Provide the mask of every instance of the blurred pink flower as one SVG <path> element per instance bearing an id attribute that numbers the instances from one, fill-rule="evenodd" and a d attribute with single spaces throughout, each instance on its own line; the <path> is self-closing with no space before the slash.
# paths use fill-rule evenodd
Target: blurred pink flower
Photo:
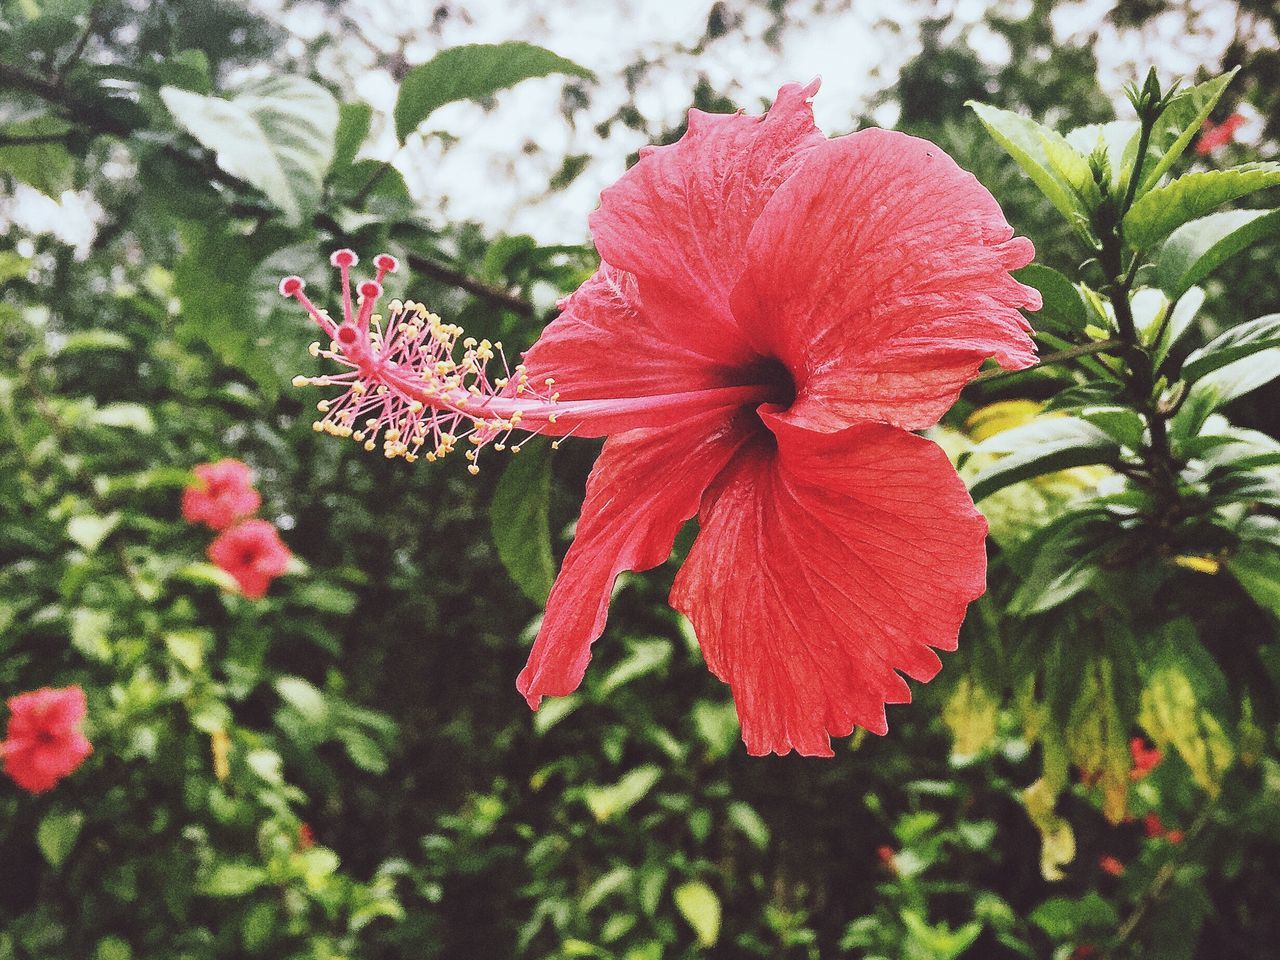
<path id="1" fill-rule="evenodd" d="M 81 729 L 87 710 L 85 693 L 81 687 L 73 685 L 65 688 L 43 688 L 14 696 L 8 700 L 10 715 L 6 738 L 0 746 L 5 772 L 22 788 L 34 794 L 44 793 L 77 769 L 92 752 L 92 746 Z"/>
<path id="2" fill-rule="evenodd" d="M 201 464 L 193 469 L 197 481 L 183 491 L 182 512 L 185 519 L 193 523 L 202 523 L 216 531 L 224 530 L 238 520 L 253 514 L 261 505 L 261 496 L 253 486 L 251 468 L 239 460 L 224 459 L 214 463 Z"/>
<path id="3" fill-rule="evenodd" d="M 286 572 L 292 553 L 281 539 L 275 527 L 268 521 L 256 519 L 246 521 L 220 534 L 209 546 L 208 553 L 210 560 L 233 577 L 246 597 L 256 599 L 264 596 L 272 580 Z"/>

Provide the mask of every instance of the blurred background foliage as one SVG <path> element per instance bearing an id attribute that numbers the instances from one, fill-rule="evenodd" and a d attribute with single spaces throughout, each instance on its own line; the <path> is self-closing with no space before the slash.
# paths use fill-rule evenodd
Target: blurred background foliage
<path id="1" fill-rule="evenodd" d="M 407 260 L 398 289 L 472 332 L 524 348 L 536 338 L 554 300 L 594 269 L 592 249 L 497 235 L 419 207 L 395 167 L 358 155 L 371 132 L 391 122 L 311 71 L 323 38 L 286 57 L 282 29 L 247 5 L 183 0 L 1 0 L 0 5 L 0 197 L 77 190 L 100 207 L 96 232 L 79 247 L 9 224 L 0 247 L 0 692 L 78 682 L 88 691 L 93 758 L 46 797 L 0 790 L 0 960 L 269 957 L 909 958 L 1272 957 L 1277 939 L 1280 774 L 1276 746 L 1276 617 L 1280 610 L 1274 478 L 1233 517 L 1262 531 L 1255 539 L 1166 539 L 1099 561 L 1091 541 L 1045 538 L 1071 507 L 1103 502 L 1110 468 L 1084 465 L 1005 488 L 982 502 L 992 522 L 991 593 L 971 609 L 958 655 L 893 718 L 888 738 L 852 737 L 830 762 L 744 755 L 728 690 L 706 673 L 690 630 L 664 603 L 674 566 L 623 580 L 583 689 L 530 715 L 513 690 L 555 562 L 567 544 L 595 444 L 528 445 L 517 474 L 387 462 L 312 433 L 309 397 L 281 389 L 309 366 L 307 324 L 275 292 L 285 272 L 331 291 L 324 256 L 340 244 Z M 1045 264 L 1093 283 L 1075 234 L 963 105 L 971 98 L 1034 116 L 1061 130 L 1114 118 L 1089 47 L 1054 44 L 1048 0 L 989 11 L 983 26 L 1008 41 L 1008 66 L 987 65 L 941 9 L 923 28 L 924 47 L 876 102 L 898 104 L 900 129 L 936 140 L 988 185 Z M 299 561 L 262 602 L 238 597 L 203 556 L 208 536 L 182 522 L 177 503 L 194 465 L 229 455 L 252 463 L 272 518 Z M 414 129 L 443 95 L 486 101 L 519 81 L 562 84 L 570 114 L 596 87 L 589 71 L 530 47 L 402 70 L 396 127 Z M 1226 63 L 1206 63 L 1198 82 L 1241 64 L 1213 119 L 1247 106 L 1261 119 L 1254 146 L 1227 145 L 1229 160 L 1245 161 L 1280 132 L 1274 5 L 1219 3 L 1238 26 Z M 977 383 L 937 434 L 972 479 L 994 459 L 972 447 L 1030 420 L 1071 382 L 1037 373 Z M 1186 341 L 1191 347 L 1280 303 L 1274 241 L 1238 256 L 1214 274 Z M 1227 408 L 1236 427 L 1278 435 L 1274 382 Z M 1176 2 L 1120 3 L 1106 15 L 1122 29 L 1183 8 Z M 737 6 L 714 3 L 702 44 L 733 44 Z M 686 98 L 706 110 L 736 108 L 703 76 Z M 1087 581 L 1059 579 L 1090 556 Z M 1101 546 L 1130 544 L 1117 521 Z M 781 24 L 788 4 L 762 5 Z"/>

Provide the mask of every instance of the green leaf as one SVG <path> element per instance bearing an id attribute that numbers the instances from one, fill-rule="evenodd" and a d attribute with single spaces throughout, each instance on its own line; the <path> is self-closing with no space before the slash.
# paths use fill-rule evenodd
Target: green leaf
<path id="1" fill-rule="evenodd" d="M 599 683 L 592 692 L 599 698 L 606 698 L 617 689 L 637 678 L 666 666 L 671 657 L 672 651 L 670 642 L 665 640 L 633 641 L 629 656 L 611 670 Z"/>
<path id="2" fill-rule="evenodd" d="M 1029 478 L 1073 467 L 1114 462 L 1119 457 L 1120 447 L 1108 433 L 1085 421 L 1069 417 L 1058 417 L 1038 421 L 997 434 L 975 447 L 973 453 L 1008 453 L 1004 457 L 985 469 L 974 478 L 970 486 L 971 495 L 976 502 L 1005 487 Z"/>
<path id="3" fill-rule="evenodd" d="M 523 594 L 538 605 L 545 604 L 555 577 L 555 566 L 551 548 L 548 512 L 551 472 L 550 446 L 546 444 L 534 444 L 513 456 L 497 486 L 490 509 L 490 519 L 493 538 L 502 563 Z"/>
<path id="4" fill-rule="evenodd" d="M 263 868 L 245 863 L 231 862 L 220 864 L 214 868 L 200 885 L 201 892 L 211 896 L 222 897 L 237 897 L 253 891 L 267 882 L 267 873 Z"/>
<path id="5" fill-rule="evenodd" d="M 60 867 L 68 857 L 78 838 L 84 822 L 84 814 L 78 811 L 64 812 L 55 810 L 44 817 L 37 828 L 37 844 L 46 861 L 55 869 Z"/>
<path id="6" fill-rule="evenodd" d="M 1039 264 L 1033 264 L 1014 272 L 1014 277 L 1021 282 L 1033 287 L 1041 293 L 1043 306 L 1035 318 L 1037 327 L 1060 333 L 1072 333 L 1083 331 L 1088 322 L 1085 306 L 1078 290 L 1067 277 L 1052 268 Z"/>
<path id="7" fill-rule="evenodd" d="M 94 960 L 132 960 L 132 951 L 127 941 L 117 936 L 110 935 L 100 940 L 95 948 Z"/>
<path id="8" fill-rule="evenodd" d="M 0 146 L 0 170 L 55 199 L 59 199 L 62 193 L 74 187 L 75 162 L 63 141 L 55 140 L 51 142 Z M 67 123 L 55 117 L 38 117 L 6 125 L 3 130 L 4 136 L 17 137 L 59 136 L 70 128 Z"/>
<path id="9" fill-rule="evenodd" d="M 1227 562 L 1227 567 L 1255 603 L 1280 619 L 1280 553 L 1272 543 L 1247 542 Z"/>
<path id="10" fill-rule="evenodd" d="M 369 135 L 373 111 L 369 104 L 358 102 L 341 104 L 339 121 L 335 136 L 335 147 L 331 170 L 338 171 L 349 167 L 353 162 L 359 150 Z"/>
<path id="11" fill-rule="evenodd" d="M 412 69 L 403 79 L 394 112 L 397 138 L 402 142 L 436 109 L 450 102 L 479 99 L 511 87 L 524 80 L 558 73 L 596 79 L 591 71 L 542 47 L 523 42 L 509 42 L 498 44 L 470 44 L 443 50 L 429 61 Z"/>
<path id="12" fill-rule="evenodd" d="M 242 88 L 232 100 L 205 96 L 174 87 L 163 87 L 159 94 L 177 123 L 215 154 L 219 166 L 228 173 L 260 189 L 292 225 L 300 224 L 311 216 L 319 204 L 323 180 L 333 158 L 339 117 L 338 103 L 324 87 L 301 77 L 268 78 Z"/>
<path id="13" fill-rule="evenodd" d="M 140 433 L 149 434 L 155 432 L 155 423 L 149 408 L 137 403 L 120 402 L 106 405 L 96 410 L 90 419 L 94 425 L 133 430 Z"/>
<path id="14" fill-rule="evenodd" d="M 1188 355 L 1182 366 L 1180 377 L 1190 383 L 1218 369 L 1255 353 L 1280 346 L 1280 314 L 1270 314 L 1228 329 L 1203 347 Z"/>
<path id="15" fill-rule="evenodd" d="M 1280 210 L 1234 210 L 1212 214 L 1183 225 L 1173 232 L 1161 249 L 1156 259 L 1158 284 L 1172 298 L 1178 297 L 1228 259 L 1261 239 L 1280 233 Z"/>
<path id="16" fill-rule="evenodd" d="M 116 511 L 106 515 L 82 515 L 73 517 L 68 521 L 67 532 L 69 538 L 88 553 L 93 553 L 119 524 L 122 516 Z"/>
<path id="17" fill-rule="evenodd" d="M 1190 389 L 1189 394 L 1172 422 L 1172 430 L 1178 438 L 1187 438 L 1197 434 L 1211 413 L 1226 404 L 1270 382 L 1280 375 L 1280 347 L 1272 347 L 1230 363 L 1202 376 Z"/>
<path id="18" fill-rule="evenodd" d="M 673 898 L 676 906 L 680 913 L 693 929 L 700 945 L 707 949 L 714 946 L 719 937 L 721 918 L 721 905 L 719 899 L 713 890 L 702 881 L 689 881 L 678 886 L 673 892 Z"/>
<path id="19" fill-rule="evenodd" d="M 1146 428 L 1146 424 L 1141 415 L 1129 407 L 1108 405 L 1082 407 L 1077 415 L 1082 419 L 1100 428 L 1123 446 L 1136 451 L 1141 444 Z"/>
<path id="20" fill-rule="evenodd" d="M 625 775 L 615 784 L 604 786 L 590 786 L 585 788 L 584 797 L 587 806 L 598 821 L 603 822 L 625 812 L 646 795 L 657 782 L 661 775 L 661 771 L 657 766 L 650 764 L 636 768 Z"/>
<path id="21" fill-rule="evenodd" d="M 298 677 L 285 676 L 275 680 L 275 687 L 281 698 L 296 710 L 309 723 L 318 725 L 324 722 L 328 714 L 328 706 L 323 692 L 307 681 Z"/>
<path id="22" fill-rule="evenodd" d="M 732 801 L 728 808 L 728 820 L 758 848 L 763 850 L 768 846 L 771 834 L 769 827 L 755 809 L 745 802 L 741 801 Z"/>
<path id="23" fill-rule="evenodd" d="M 1074 225 L 1082 218 L 1088 218 L 1088 209 L 1083 199 L 1096 190 L 1087 159 L 1058 134 L 1027 117 L 970 100 L 967 105 L 973 109 L 990 134 L 1022 168 L 1061 214 Z"/>
<path id="24" fill-rule="evenodd" d="M 1148 157 L 1156 161 L 1153 165 L 1146 163 L 1139 195 L 1146 192 L 1167 172 L 1189 144 L 1220 98 L 1240 67 L 1236 67 L 1228 73 L 1188 89 L 1171 100 L 1154 126 L 1148 148 Z"/>
<path id="25" fill-rule="evenodd" d="M 1069 131 L 1065 136 L 1066 141 L 1083 156 L 1088 157 L 1098 153 L 1105 157 L 1105 165 L 1110 174 L 1109 183 L 1112 193 L 1119 193 L 1127 183 L 1128 177 L 1135 161 L 1141 126 L 1137 121 L 1117 120 L 1102 124 L 1092 124 Z"/>
<path id="26" fill-rule="evenodd" d="M 1095 892 L 1091 892 L 1078 900 L 1059 897 L 1048 899 L 1033 910 L 1029 919 L 1055 941 L 1069 940 L 1084 932 L 1099 932 L 1111 930 L 1119 921 L 1115 906 Z"/>
<path id="27" fill-rule="evenodd" d="M 1218 205 L 1280 183 L 1280 163 L 1269 162 L 1248 164 L 1230 169 L 1189 173 L 1164 186 L 1152 190 L 1135 203 L 1123 220 L 1124 239 L 1132 248 L 1140 250 L 1149 248 L 1164 238 L 1181 225 L 1205 214 Z"/>

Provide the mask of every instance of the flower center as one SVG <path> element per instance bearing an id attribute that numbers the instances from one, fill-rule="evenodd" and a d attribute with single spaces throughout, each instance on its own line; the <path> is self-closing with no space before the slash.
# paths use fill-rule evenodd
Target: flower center
<path id="1" fill-rule="evenodd" d="M 796 383 L 789 369 L 777 357 L 762 357 L 747 368 L 747 378 L 744 382 L 764 387 L 769 392 L 764 402 L 777 406 L 784 411 L 794 403 L 797 393 Z"/>

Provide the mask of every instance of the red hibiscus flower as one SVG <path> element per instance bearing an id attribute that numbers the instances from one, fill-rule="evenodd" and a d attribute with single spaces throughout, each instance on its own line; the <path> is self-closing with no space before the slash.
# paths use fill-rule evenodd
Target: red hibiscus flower
<path id="1" fill-rule="evenodd" d="M 313 829 L 308 823 L 304 822 L 299 825 L 297 841 L 298 848 L 305 851 L 314 848 L 316 841 L 315 834 Z"/>
<path id="2" fill-rule="evenodd" d="M 22 788 L 36 795 L 49 790 L 63 778 L 75 771 L 92 752 L 92 746 L 81 729 L 87 710 L 85 693 L 78 685 L 59 689 L 44 688 L 18 695 L 8 700 L 10 715 L 6 738 L 0 746 L 5 772 Z"/>
<path id="3" fill-rule="evenodd" d="M 1210 154 L 1216 150 L 1231 143 L 1238 128 L 1246 122 L 1244 117 L 1237 112 L 1228 117 L 1220 124 L 1216 124 L 1211 121 L 1206 121 L 1203 125 L 1195 146 L 1196 152 L 1202 156 Z"/>
<path id="4" fill-rule="evenodd" d="M 1159 749 L 1152 747 L 1147 747 L 1145 741 L 1140 737 L 1133 737 L 1130 741 L 1130 749 L 1133 765 L 1130 771 L 1130 780 L 1137 781 L 1143 779 L 1162 761 L 1163 754 Z"/>
<path id="5" fill-rule="evenodd" d="M 453 353 L 460 331 L 417 305 L 392 301 L 386 321 L 371 329 L 372 311 L 391 258 L 376 259 L 377 279 L 360 284 L 358 309 L 346 293 L 341 325 L 309 303 L 297 276 L 281 282 L 333 342 L 311 350 L 342 365 L 343 373 L 294 381 L 345 387 L 315 427 L 407 458 L 444 456 L 465 438 L 473 472 L 482 447 L 505 448 L 512 431 L 609 437 L 590 478 L 575 542 L 567 554 L 518 689 L 535 708 L 543 696 L 568 694 L 578 686 L 605 621 L 612 586 L 620 571 L 648 569 L 666 561 L 680 526 L 697 515 L 701 530 L 671 594 L 672 604 L 691 618 L 710 669 L 732 688 L 748 752 L 832 755 L 829 739 L 859 727 L 886 732 L 885 705 L 911 699 L 902 675 L 926 682 L 941 668 L 933 648 L 952 650 L 968 603 L 985 591 L 985 524 L 941 449 L 913 432 L 934 425 L 988 357 L 1011 369 L 1029 366 L 1035 358 L 1019 308 L 1038 309 L 1039 297 L 1008 274 L 1033 258 L 1031 242 L 1014 236 L 991 194 L 928 141 L 874 128 L 829 141 L 815 126 L 809 102 L 817 81 L 784 87 L 767 116 L 689 114 L 688 133 L 675 145 L 641 150 L 641 160 L 604 194 L 590 225 L 602 262 L 516 368 L 491 381 L 484 367 L 501 345 L 465 339 L 460 360 Z M 354 253 L 333 256 L 346 282 Z"/>
<path id="6" fill-rule="evenodd" d="M 251 469 L 240 460 L 224 459 L 215 463 L 202 464 L 194 468 L 195 482 L 184 490 L 182 501 L 182 512 L 185 519 L 192 523 L 203 523 L 215 531 L 224 530 L 238 520 L 255 513 L 261 503 L 261 496 L 253 486 Z"/>
<path id="7" fill-rule="evenodd" d="M 209 546 L 208 554 L 212 562 L 232 576 L 246 597 L 257 599 L 264 596 L 272 580 L 285 573 L 292 555 L 273 525 L 265 520 L 256 519 L 244 522 L 220 534 Z"/>

